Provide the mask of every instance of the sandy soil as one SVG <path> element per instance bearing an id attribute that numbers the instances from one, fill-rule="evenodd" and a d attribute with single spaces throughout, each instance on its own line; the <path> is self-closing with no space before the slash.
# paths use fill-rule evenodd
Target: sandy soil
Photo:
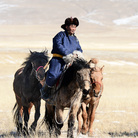
<path id="1" fill-rule="evenodd" d="M 117 136 L 115 137 L 121 136 L 125 137 L 130 136 L 128 137 L 138 136 L 138 93 L 137 95 L 138 87 L 138 53 L 136 52 L 113 51 L 95 50 L 84 50 L 84 57 L 88 60 L 92 57 L 98 58 L 99 62 L 98 66 L 106 65 L 103 72 L 104 76 L 104 91 L 98 108 L 96 114 L 94 125 L 94 137 L 108 137 Z M 0 137 L 15 137 L 16 133 L 16 129 L 13 123 L 13 118 L 12 109 L 14 105 L 15 101 L 15 97 L 13 91 L 12 82 L 13 84 L 13 76 L 15 72 L 20 66 L 26 57 L 29 53 L 28 49 L 24 48 L 25 49 L 19 49 L 5 50 L 7 51 L 1 50 L 0 53 L 0 104 Z M 45 137 L 45 127 L 40 127 L 42 128 L 37 127 L 36 137 Z M 61 138 L 66 137 L 67 121 L 62 130 Z M 42 100 L 41 112 L 41 116 L 39 122 L 40 123 L 44 115 L 44 103 Z M 34 109 L 32 109 L 30 120 L 29 124 L 32 122 L 34 114 Z M 33 48 L 33 50 L 41 51 L 43 49 L 37 48 Z M 88 136 L 80 135 L 79 138 L 86 137 Z M 67 110 L 64 115 L 66 116 Z M 76 129 L 77 127 L 77 121 L 76 123 Z"/>

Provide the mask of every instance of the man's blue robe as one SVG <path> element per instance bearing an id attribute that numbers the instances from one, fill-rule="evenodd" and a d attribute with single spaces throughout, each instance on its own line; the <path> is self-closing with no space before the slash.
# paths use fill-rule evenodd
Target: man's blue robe
<path id="1" fill-rule="evenodd" d="M 73 53 L 73 51 L 77 50 L 81 52 L 82 52 L 82 50 L 78 40 L 75 35 L 67 35 L 69 34 L 65 31 L 62 31 L 58 33 L 53 39 L 53 48 L 51 52 L 53 54 L 58 54 L 64 56 L 68 55 L 69 54 Z M 63 70 L 65 63 L 63 59 L 59 57 L 53 57 L 50 62 L 50 66 L 48 72 L 47 71 L 46 84 L 49 86 L 54 86 L 54 85 L 61 74 Z"/>

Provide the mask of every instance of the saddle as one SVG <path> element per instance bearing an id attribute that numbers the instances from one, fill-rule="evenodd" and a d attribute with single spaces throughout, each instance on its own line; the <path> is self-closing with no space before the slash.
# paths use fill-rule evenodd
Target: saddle
<path id="1" fill-rule="evenodd" d="M 67 69 L 73 64 L 69 63 L 67 64 L 66 64 L 62 72 L 62 73 L 57 81 L 55 85 L 55 89 L 57 92 L 60 88 L 62 81 L 64 77 L 65 73 L 67 70 Z"/>

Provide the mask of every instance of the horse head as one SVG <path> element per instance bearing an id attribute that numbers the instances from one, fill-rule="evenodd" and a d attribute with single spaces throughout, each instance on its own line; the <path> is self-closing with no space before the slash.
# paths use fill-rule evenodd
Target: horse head
<path id="1" fill-rule="evenodd" d="M 45 65 L 47 64 L 48 60 L 47 55 L 47 51 L 45 51 L 40 53 L 36 52 L 38 53 L 34 52 L 32 53 L 31 51 L 32 56 L 34 53 L 35 55 L 38 54 L 36 58 L 33 58 L 35 59 L 31 61 L 32 67 L 32 68 L 34 71 L 36 77 L 38 81 L 46 80 L 45 79 Z"/>
<path id="2" fill-rule="evenodd" d="M 24 71 L 25 74 L 30 68 L 31 70 L 31 75 L 33 74 L 35 75 L 37 80 L 40 81 L 44 80 L 45 78 L 45 66 L 48 62 L 49 57 L 48 56 L 48 51 L 39 52 L 33 51 L 35 52 L 30 51 L 30 55 L 23 64 L 24 64 L 26 65 Z"/>
<path id="3" fill-rule="evenodd" d="M 82 94 L 86 95 L 88 94 L 90 89 L 91 89 L 90 71 L 90 67 L 86 60 L 85 60 L 81 58 L 75 58 L 72 64 L 70 65 L 72 66 L 69 66 L 64 75 L 64 76 L 61 86 L 64 86 L 65 87 L 69 85 L 69 84 L 73 84 L 76 86 L 74 86 L 77 90 L 78 88 L 84 93 Z"/>
<path id="4" fill-rule="evenodd" d="M 76 59 L 78 66 L 76 66 L 81 68 L 77 70 L 76 75 L 76 79 L 80 88 L 82 91 L 84 96 L 87 96 L 85 95 L 89 94 L 89 92 L 91 88 L 90 72 L 90 67 L 88 63 L 84 60 L 80 59 Z"/>
<path id="5" fill-rule="evenodd" d="M 94 58 L 95 59 L 91 59 L 89 62 L 90 65 L 92 63 L 96 65 L 93 67 L 91 67 L 90 76 L 92 86 L 92 90 L 90 94 L 92 96 L 97 97 L 101 96 L 101 94 L 103 90 L 103 81 L 102 83 L 103 78 L 103 74 L 102 71 L 103 73 L 103 68 L 104 66 L 100 68 L 101 67 L 97 67 L 98 60 Z"/>
<path id="6" fill-rule="evenodd" d="M 85 68 L 83 69 L 82 69 L 78 71 L 77 72 L 76 77 L 77 75 L 77 80 L 80 87 L 83 91 L 84 96 L 85 95 L 89 94 L 90 88 L 91 88 L 90 75 L 90 69 L 89 68 Z"/>

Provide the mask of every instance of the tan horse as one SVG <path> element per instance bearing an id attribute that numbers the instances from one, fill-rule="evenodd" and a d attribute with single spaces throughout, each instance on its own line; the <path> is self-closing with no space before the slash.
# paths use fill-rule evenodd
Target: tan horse
<path id="1" fill-rule="evenodd" d="M 96 65 L 99 62 L 95 59 L 93 59 L 88 63 L 94 63 L 96 66 L 91 68 L 91 73 L 90 75 L 91 79 L 92 87 L 90 91 L 89 96 L 83 100 L 82 104 L 77 116 L 78 118 L 78 135 L 81 131 L 81 133 L 86 134 L 88 131 L 88 135 L 91 136 L 92 136 L 93 132 L 93 128 L 92 128 L 95 116 L 95 112 L 99 103 L 99 101 L 103 91 L 103 83 L 102 81 L 103 77 L 102 73 L 104 65 L 102 68 L 97 67 Z M 83 126 L 81 123 L 82 119 L 83 121 Z"/>

